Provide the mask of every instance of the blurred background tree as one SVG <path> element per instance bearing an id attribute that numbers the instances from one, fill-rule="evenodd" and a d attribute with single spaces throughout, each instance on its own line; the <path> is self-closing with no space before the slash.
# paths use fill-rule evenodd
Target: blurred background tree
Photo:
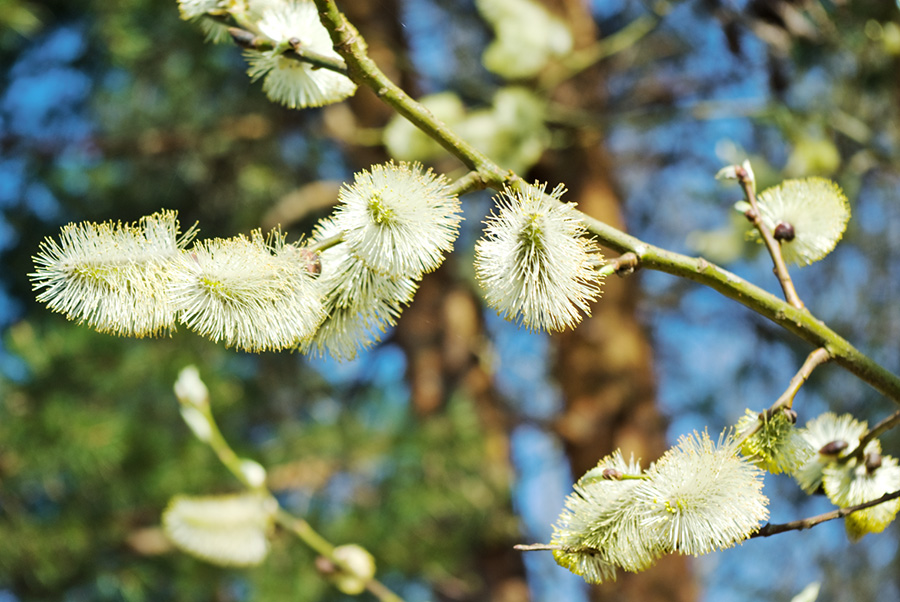
<path id="1" fill-rule="evenodd" d="M 279 536 L 265 565 L 245 572 L 215 568 L 171 549 L 156 525 L 170 496 L 235 491 L 236 483 L 183 425 L 170 387 L 179 369 L 194 362 L 211 388 L 214 411 L 232 446 L 266 465 L 279 501 L 338 543 L 359 542 L 373 553 L 386 582 L 410 600 L 714 600 L 787 599 L 812 580 L 823 580 L 822 600 L 892 600 L 900 598 L 896 525 L 849 548 L 840 524 L 785 535 L 691 562 L 673 557 L 651 571 L 589 590 L 545 555 L 512 552 L 513 542 L 546 540 L 572 479 L 617 446 L 650 462 L 678 434 L 708 426 L 714 432 L 775 399 L 809 350 L 770 324 L 711 292 L 656 273 L 609 283 L 591 318 L 573 332 L 551 337 L 522 332 L 481 307 L 471 268 L 471 247 L 491 203 L 487 194 L 466 197 L 466 224 L 453 259 L 429 277 L 387 342 L 353 362 L 312 361 L 292 353 L 250 355 L 224 350 L 185 332 L 160 340 L 115 339 L 66 322 L 35 304 L 26 275 L 40 240 L 71 220 L 133 220 L 164 207 L 178 210 L 183 224 L 199 221 L 204 236 L 227 236 L 280 223 L 296 240 L 330 209 L 338 185 L 358 169 L 387 158 L 381 134 L 392 113 L 365 89 L 341 106 L 294 112 L 271 104 L 248 78 L 238 49 L 204 44 L 198 29 L 179 20 L 175 2 L 151 0 L 36 2 L 1 0 L 0 52 L 4 81 L 0 103 L 0 243 L 3 263 L 0 321 L 4 324 L 0 410 L 0 600 L 323 600 L 344 598 L 315 573 L 312 554 L 289 536 Z M 541 72 L 508 71 L 501 38 L 471 0 L 384 0 L 340 3 L 368 40 L 374 60 L 415 97 L 450 91 L 464 112 L 457 128 L 525 177 L 565 183 L 581 209 L 666 248 L 701 254 L 776 292 L 768 261 L 735 227 L 730 205 L 739 195 L 711 179 L 721 165 L 751 157 L 762 187 L 786 177 L 817 174 L 836 179 L 849 194 L 854 215 L 844 242 L 828 260 L 798 272 L 797 285 L 812 311 L 895 372 L 900 364 L 900 187 L 899 81 L 900 9 L 884 1 L 703 0 L 650 4 L 629 0 L 543 2 L 570 32 L 572 53 Z M 802 422 L 829 408 L 877 421 L 893 408 L 844 371 L 818 370 L 797 401 Z M 805 498 L 788 478 L 767 479 L 775 522 L 824 511 L 828 501 Z M 430 161 L 450 174 L 460 165 L 437 153 Z M 897 436 L 883 442 L 896 455 Z"/>

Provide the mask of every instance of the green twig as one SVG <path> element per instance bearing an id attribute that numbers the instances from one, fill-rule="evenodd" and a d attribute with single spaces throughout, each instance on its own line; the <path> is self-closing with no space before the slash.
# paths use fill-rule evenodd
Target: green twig
<path id="1" fill-rule="evenodd" d="M 690 257 L 656 247 L 618 230 L 601 221 L 586 215 L 581 216 L 589 231 L 595 235 L 602 244 L 620 253 L 634 253 L 638 258 L 639 266 L 675 275 L 709 287 L 725 296 L 738 302 L 796 335 L 816 347 L 823 347 L 836 363 L 849 371 L 893 401 L 900 404 L 900 377 L 887 370 L 858 350 L 805 309 L 799 309 L 732 273 L 702 258 Z"/>
<path id="2" fill-rule="evenodd" d="M 341 571 L 351 575 L 356 575 L 354 569 L 335 555 L 335 547 L 310 526 L 308 522 L 279 508 L 275 515 L 275 522 L 291 532 L 318 554 L 326 558 Z M 271 495 L 265 486 L 250 482 L 242 467 L 243 460 L 234 452 L 217 426 L 208 403 L 203 407 L 191 406 L 203 412 L 210 426 L 210 435 L 207 442 L 220 460 L 249 490 L 261 491 Z M 382 602 L 403 602 L 403 600 L 384 585 L 375 579 L 359 577 L 366 582 L 366 588 Z"/>
<path id="3" fill-rule="evenodd" d="M 343 233 L 340 233 L 308 246 L 309 252 L 320 253 L 343 242 Z"/>

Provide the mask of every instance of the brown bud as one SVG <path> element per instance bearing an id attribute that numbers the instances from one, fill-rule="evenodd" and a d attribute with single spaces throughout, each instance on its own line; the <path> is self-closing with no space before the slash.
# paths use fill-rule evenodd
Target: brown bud
<path id="1" fill-rule="evenodd" d="M 298 262 L 311 274 L 315 276 L 319 275 L 321 272 L 321 262 L 319 253 L 304 247 L 285 246 L 285 249 L 292 249 L 296 254 Z"/>
<path id="2" fill-rule="evenodd" d="M 239 28 L 229 27 L 228 32 L 236 44 L 244 48 L 254 48 L 257 42 L 256 37 L 253 33 Z"/>
<path id="3" fill-rule="evenodd" d="M 624 476 L 622 472 L 616 469 L 610 468 L 605 468 L 602 473 L 602 477 L 607 480 L 622 480 L 623 476 Z"/>
<path id="4" fill-rule="evenodd" d="M 338 567 L 329 559 L 323 556 L 318 556 L 315 560 L 315 567 L 318 572 L 323 575 L 332 575 L 338 572 Z"/>
<path id="5" fill-rule="evenodd" d="M 751 209 L 746 210 L 744 214 L 748 221 L 753 222 L 757 219 L 759 215 L 758 212 L 751 208 Z"/>
<path id="6" fill-rule="evenodd" d="M 871 473 L 881 467 L 882 463 L 882 455 L 876 452 L 872 452 L 865 455 L 865 464 L 867 472 Z"/>
<path id="7" fill-rule="evenodd" d="M 783 222 L 779 222 L 775 228 L 773 234 L 774 238 L 779 241 L 789 242 L 793 240 L 796 235 L 794 227 L 789 223 Z"/>
<path id="8" fill-rule="evenodd" d="M 797 412 L 789 408 L 783 410 L 785 415 L 792 424 L 796 424 L 798 417 Z"/>
<path id="9" fill-rule="evenodd" d="M 836 440 L 830 442 L 826 444 L 820 448 L 819 453 L 823 455 L 836 455 L 848 447 L 848 442 L 841 440 Z"/>

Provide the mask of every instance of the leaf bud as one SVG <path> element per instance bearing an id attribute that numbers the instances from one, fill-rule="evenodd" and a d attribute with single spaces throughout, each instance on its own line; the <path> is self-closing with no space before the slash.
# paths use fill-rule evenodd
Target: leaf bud
<path id="1" fill-rule="evenodd" d="M 824 445 L 820 448 L 819 453 L 823 455 L 833 455 L 835 456 L 848 447 L 848 442 L 841 440 L 834 440 Z"/>
<path id="2" fill-rule="evenodd" d="M 871 452 L 865 455 L 865 465 L 868 473 L 872 473 L 882 466 L 882 457 L 880 453 L 876 452 Z"/>
<path id="3" fill-rule="evenodd" d="M 793 240 L 796 235 L 794 227 L 789 223 L 783 222 L 779 222 L 776 226 L 773 233 L 774 238 L 779 241 L 789 242 Z"/>
<path id="4" fill-rule="evenodd" d="M 785 408 L 783 411 L 785 415 L 792 424 L 796 424 L 798 417 L 797 412 L 789 408 Z"/>
<path id="5" fill-rule="evenodd" d="M 622 480 L 624 475 L 621 471 L 613 468 L 607 468 L 603 470 L 602 475 L 603 479 L 608 480 L 613 480 L 617 481 Z"/>

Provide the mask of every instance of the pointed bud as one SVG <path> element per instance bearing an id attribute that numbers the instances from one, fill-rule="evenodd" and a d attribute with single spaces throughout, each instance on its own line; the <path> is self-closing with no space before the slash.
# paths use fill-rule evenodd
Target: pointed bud
<path id="1" fill-rule="evenodd" d="M 206 386 L 199 376 L 199 372 L 196 366 L 191 365 L 182 369 L 174 385 L 174 391 L 179 401 L 186 406 L 192 406 L 196 408 L 207 408 L 209 401 L 209 393 Z"/>
<path id="2" fill-rule="evenodd" d="M 254 488 L 261 488 L 265 483 L 267 475 L 266 469 L 262 465 L 257 462 L 252 460 L 245 459 L 241 461 L 240 470 L 247 484 Z"/>

